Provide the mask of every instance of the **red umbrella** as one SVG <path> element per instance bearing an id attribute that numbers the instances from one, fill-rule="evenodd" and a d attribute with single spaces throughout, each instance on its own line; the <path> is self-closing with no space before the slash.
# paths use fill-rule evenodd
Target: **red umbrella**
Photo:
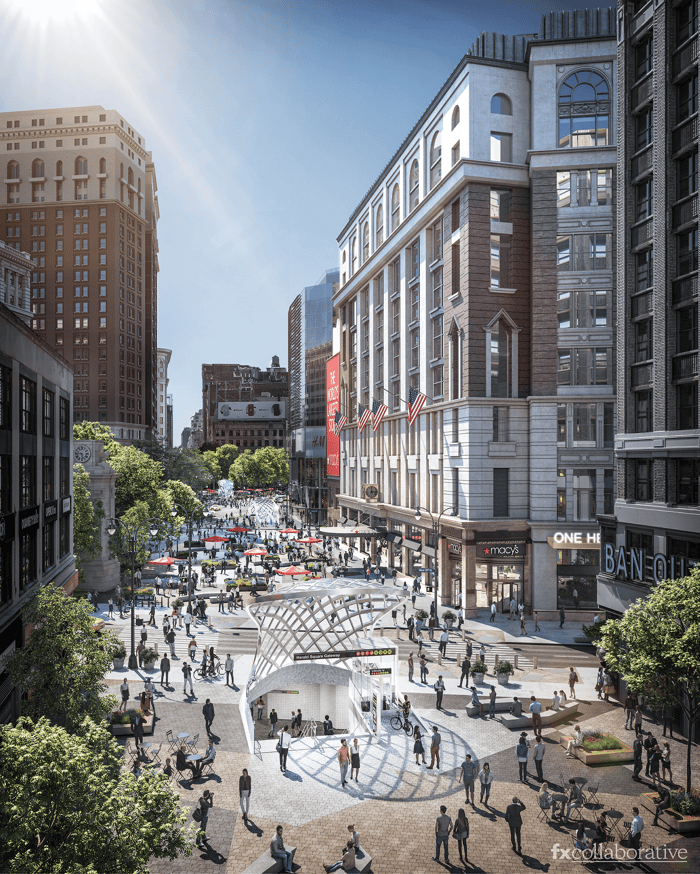
<path id="1" fill-rule="evenodd" d="M 244 532 L 248 532 L 249 530 L 248 528 L 241 526 L 236 526 L 234 527 L 225 529 L 228 530 L 226 531 L 240 533 Z"/>
<path id="2" fill-rule="evenodd" d="M 244 552 L 244 555 L 249 556 L 259 556 L 268 554 L 266 549 L 251 549 Z"/>
<path id="3" fill-rule="evenodd" d="M 294 542 L 298 543 L 307 544 L 323 542 L 318 538 L 310 537 L 302 539 L 299 539 Z"/>
<path id="4" fill-rule="evenodd" d="M 168 556 L 164 556 L 154 560 L 150 560 L 148 564 L 167 565 L 172 565 L 176 563 L 176 560 Z"/>
<path id="5" fill-rule="evenodd" d="M 222 536 L 214 535 L 216 536 L 211 536 L 203 539 L 206 542 L 225 542 L 229 539 Z"/>
<path id="6" fill-rule="evenodd" d="M 296 575 L 307 574 L 310 572 L 309 571 L 299 566 L 292 566 L 284 568 L 277 570 L 277 575 L 288 575 L 292 576 Z"/>
<path id="7" fill-rule="evenodd" d="M 299 533 L 299 529 L 294 529 L 288 528 L 283 530 L 279 533 L 286 534 Z"/>

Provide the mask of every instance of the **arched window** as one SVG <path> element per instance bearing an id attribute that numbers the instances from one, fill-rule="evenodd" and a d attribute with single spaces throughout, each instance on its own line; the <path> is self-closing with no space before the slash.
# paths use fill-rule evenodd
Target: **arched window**
<path id="1" fill-rule="evenodd" d="M 411 165 L 409 176 L 409 212 L 413 210 L 418 204 L 419 200 L 419 170 L 418 161 L 416 158 Z"/>
<path id="2" fill-rule="evenodd" d="M 375 226 L 376 230 L 375 237 L 375 248 L 378 248 L 382 244 L 383 240 L 384 227 L 383 226 L 383 207 L 381 204 L 377 207 L 376 214 L 376 219 Z"/>
<path id="3" fill-rule="evenodd" d="M 99 165 L 99 173 L 102 174 L 106 174 L 106 159 L 104 158 L 100 158 Z"/>
<path id="4" fill-rule="evenodd" d="M 364 264 L 369 258 L 370 237 L 369 224 L 368 222 L 365 222 L 363 229 L 362 240 L 362 263 Z"/>
<path id="5" fill-rule="evenodd" d="M 512 105 L 510 99 L 505 94 L 497 93 L 491 98 L 491 114 L 512 115 Z"/>
<path id="6" fill-rule="evenodd" d="M 134 175 L 133 168 L 130 167 L 128 170 L 128 181 L 129 185 L 133 185 L 134 183 Z"/>
<path id="7" fill-rule="evenodd" d="M 350 269 L 350 275 L 352 276 L 356 272 L 357 266 L 357 239 L 353 238 L 351 242 Z"/>
<path id="8" fill-rule="evenodd" d="M 75 159 L 75 175 L 88 175 L 88 163 L 86 158 L 80 156 Z"/>
<path id="9" fill-rule="evenodd" d="M 63 176 L 63 167 L 62 160 L 61 162 L 60 160 L 56 162 L 56 171 L 55 175 L 58 176 Z"/>
<path id="10" fill-rule="evenodd" d="M 398 183 L 393 186 L 391 201 L 391 232 L 393 233 L 398 226 L 400 219 L 400 192 Z"/>
<path id="11" fill-rule="evenodd" d="M 461 337 L 462 333 L 456 319 L 453 319 L 448 336 L 449 366 L 449 385 L 450 399 L 457 399 L 461 397 L 462 345 Z"/>
<path id="12" fill-rule="evenodd" d="M 609 144 L 610 90 L 605 78 L 594 70 L 581 70 L 569 75 L 562 83 L 559 90 L 558 103 L 559 129 L 558 133 L 559 147 L 584 148 Z"/>
<path id="13" fill-rule="evenodd" d="M 32 168 L 32 178 L 41 178 L 45 176 L 45 170 L 44 161 L 38 160 L 33 161 Z"/>
<path id="14" fill-rule="evenodd" d="M 20 179 L 20 170 L 19 163 L 15 161 L 9 161 L 7 167 L 7 179 Z"/>
<path id="15" fill-rule="evenodd" d="M 430 151 L 430 185 L 431 191 L 437 184 L 441 177 L 441 134 L 438 130 L 435 134 L 432 139 Z"/>
<path id="16" fill-rule="evenodd" d="M 518 336 L 520 329 L 513 320 L 504 310 L 500 310 L 498 314 L 484 327 L 486 334 L 486 396 L 496 398 L 518 397 Z"/>
<path id="17" fill-rule="evenodd" d="M 451 125 L 451 129 L 455 130 L 455 127 L 459 124 L 460 120 L 460 109 L 458 105 L 454 109 L 452 114 Z"/>

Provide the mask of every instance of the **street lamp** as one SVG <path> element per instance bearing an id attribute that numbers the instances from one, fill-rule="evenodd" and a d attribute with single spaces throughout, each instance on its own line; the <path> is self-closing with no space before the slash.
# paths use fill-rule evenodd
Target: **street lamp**
<path id="1" fill-rule="evenodd" d="M 147 530 L 153 538 L 158 534 L 159 524 L 157 519 L 152 518 L 141 524 L 130 524 L 112 517 L 107 522 L 106 529 L 109 535 L 113 536 L 119 530 L 121 534 L 121 539 L 127 543 L 131 562 L 131 650 L 128 662 L 128 669 L 133 670 L 138 667 L 135 644 L 135 559 L 138 542 L 138 536 Z"/>
<path id="2" fill-rule="evenodd" d="M 421 509 L 431 517 L 433 537 L 435 544 L 435 551 L 433 575 L 435 619 L 436 623 L 438 620 L 438 558 L 437 558 L 439 547 L 439 524 L 443 515 L 458 516 L 458 510 L 454 507 L 444 509 L 439 515 L 436 520 L 432 512 L 426 508 L 420 506 L 416 508 L 414 516 L 417 522 L 421 520 Z"/>
<path id="3" fill-rule="evenodd" d="M 184 513 L 188 529 L 188 599 L 192 598 L 192 545 L 194 517 L 194 511 L 190 513 L 180 504 L 174 501 L 171 513 L 175 518 L 178 514 L 178 508 Z"/>

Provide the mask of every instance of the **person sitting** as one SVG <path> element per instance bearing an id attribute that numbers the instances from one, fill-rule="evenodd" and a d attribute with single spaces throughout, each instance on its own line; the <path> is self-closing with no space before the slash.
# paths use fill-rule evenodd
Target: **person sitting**
<path id="1" fill-rule="evenodd" d="M 184 772 L 189 768 L 192 772 L 192 780 L 196 775 L 196 767 L 193 762 L 188 762 L 186 756 L 186 748 L 183 744 L 176 754 L 176 766 L 177 770 L 184 774 Z"/>
<path id="2" fill-rule="evenodd" d="M 561 704 L 566 704 L 567 700 L 567 698 L 566 694 L 564 690 L 560 690 L 559 695 Z"/>
<path id="3" fill-rule="evenodd" d="M 341 868 L 346 871 L 347 871 L 355 867 L 356 857 L 355 848 L 351 839 L 347 843 L 341 860 L 330 865 L 323 864 L 326 872 L 331 872 Z"/>
<path id="4" fill-rule="evenodd" d="M 566 756 L 571 757 L 575 757 L 575 753 L 572 752 L 573 749 L 582 747 L 582 732 L 579 725 L 576 725 L 574 734 L 568 742 L 567 747 Z"/>
<path id="5" fill-rule="evenodd" d="M 477 691 L 476 687 L 472 687 L 471 690 L 472 695 L 471 698 L 471 706 L 479 708 L 479 716 L 483 716 L 483 704 L 479 700 Z"/>
<path id="6" fill-rule="evenodd" d="M 330 715 L 326 715 L 323 724 L 323 731 L 324 735 L 331 735 L 334 733 L 333 728 L 333 724 L 329 716 Z"/>
<path id="7" fill-rule="evenodd" d="M 560 707 L 561 700 L 556 690 L 555 689 L 552 699 L 552 708 L 554 711 L 558 711 Z"/>
<path id="8" fill-rule="evenodd" d="M 348 834 L 348 838 L 352 843 L 355 848 L 356 854 L 360 847 L 359 840 L 359 833 L 355 829 L 354 823 L 347 826 Z"/>
<path id="9" fill-rule="evenodd" d="M 514 698 L 514 702 L 509 708 L 509 712 L 514 716 L 519 718 L 522 714 L 522 703 L 516 695 Z"/>
<path id="10" fill-rule="evenodd" d="M 173 771 L 170 758 L 166 758 L 165 765 L 163 769 L 163 774 L 169 777 L 172 775 Z"/>
<path id="11" fill-rule="evenodd" d="M 605 812 L 602 812 L 596 820 L 595 837 L 592 842 L 597 845 L 607 842 L 609 835 L 609 829 Z"/>
<path id="12" fill-rule="evenodd" d="M 216 756 L 216 750 L 212 740 L 210 740 L 203 758 L 196 764 L 195 777 L 201 776 L 203 767 L 208 764 L 213 764 Z"/>
<path id="13" fill-rule="evenodd" d="M 550 809 L 553 804 L 556 805 L 549 790 L 548 782 L 543 782 L 538 794 L 538 804 L 541 809 Z"/>
<path id="14" fill-rule="evenodd" d="M 654 827 L 658 825 L 658 818 L 660 813 L 670 808 L 671 802 L 670 794 L 668 788 L 664 786 L 659 786 L 657 789 L 657 793 L 659 797 L 659 800 L 656 806 L 655 814 L 653 822 Z"/>
<path id="15" fill-rule="evenodd" d="M 568 822 L 570 814 L 572 809 L 579 808 L 582 806 L 582 790 L 581 786 L 577 784 L 574 778 L 570 778 L 568 782 L 570 787 L 569 802 L 567 805 L 565 817 L 565 822 Z"/>
<path id="16" fill-rule="evenodd" d="M 574 845 L 576 849 L 580 850 L 584 850 L 588 848 L 588 844 L 585 833 L 585 823 L 581 820 L 577 829 L 576 835 L 574 839 Z"/>

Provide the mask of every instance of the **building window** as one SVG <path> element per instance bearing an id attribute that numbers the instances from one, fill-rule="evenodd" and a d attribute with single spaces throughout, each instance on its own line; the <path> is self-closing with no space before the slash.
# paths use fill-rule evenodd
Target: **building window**
<path id="1" fill-rule="evenodd" d="M 699 500 L 700 459 L 676 459 L 676 487 L 677 503 L 680 505 L 698 506 Z"/>
<path id="2" fill-rule="evenodd" d="M 677 426 L 679 430 L 692 430 L 698 428 L 698 386 L 697 382 L 693 382 L 676 386 L 677 408 Z"/>
<path id="3" fill-rule="evenodd" d="M 512 105 L 510 99 L 505 94 L 499 93 L 493 96 L 491 100 L 491 114 L 508 115 L 512 115 Z"/>
<path id="4" fill-rule="evenodd" d="M 443 307 L 443 268 L 440 267 L 431 272 L 432 309 Z"/>
<path id="5" fill-rule="evenodd" d="M 398 227 L 400 219 L 400 192 L 398 183 L 393 186 L 391 198 L 391 232 L 393 233 Z"/>
<path id="6" fill-rule="evenodd" d="M 574 348 L 574 349 L 558 349 L 558 385 L 611 385 L 611 348 Z"/>
<path id="7" fill-rule="evenodd" d="M 432 263 L 442 259 L 443 253 L 442 219 L 440 219 L 432 225 L 430 235 L 430 262 Z"/>
<path id="8" fill-rule="evenodd" d="M 461 156 L 460 151 L 460 143 L 458 140 L 453 146 L 451 150 L 451 166 L 455 166 L 460 159 Z"/>
<path id="9" fill-rule="evenodd" d="M 20 590 L 22 591 L 28 586 L 37 581 L 37 535 L 35 530 L 21 535 L 20 550 Z"/>
<path id="10" fill-rule="evenodd" d="M 490 191 L 490 220 L 500 222 L 511 222 L 511 191 L 507 189 L 492 189 Z"/>
<path id="11" fill-rule="evenodd" d="M 369 259 L 370 249 L 370 236 L 369 223 L 365 222 L 363 229 L 362 238 L 362 263 L 364 264 Z"/>
<path id="12" fill-rule="evenodd" d="M 604 233 L 593 233 L 562 236 L 557 236 L 557 270 L 564 271 L 612 270 L 612 235 Z"/>
<path id="13" fill-rule="evenodd" d="M 612 170 L 580 170 L 557 172 L 557 208 L 576 207 L 601 206 L 612 205 Z"/>
<path id="14" fill-rule="evenodd" d="M 416 158 L 411 165 L 409 175 L 409 213 L 418 205 L 419 199 L 419 166 Z"/>
<path id="15" fill-rule="evenodd" d="M 510 264 L 510 235 L 494 235 L 492 234 L 490 238 L 490 286 L 493 288 L 501 288 L 506 289 L 511 287 Z"/>
<path id="16" fill-rule="evenodd" d="M 492 438 L 493 442 L 509 442 L 509 414 L 509 410 L 507 406 L 494 406 L 492 409 Z"/>
<path id="17" fill-rule="evenodd" d="M 410 368 L 417 368 L 420 364 L 420 328 L 415 328 L 410 333 Z"/>
<path id="18" fill-rule="evenodd" d="M 501 162 L 510 163 L 512 160 L 512 134 L 492 131 L 490 135 L 490 160 L 496 162 Z"/>
<path id="19" fill-rule="evenodd" d="M 567 521 L 566 502 L 566 469 L 557 469 L 557 521 L 563 522 Z"/>
<path id="20" fill-rule="evenodd" d="M 357 269 L 357 239 L 354 237 L 351 242 L 350 247 L 350 276 L 354 275 Z"/>
<path id="21" fill-rule="evenodd" d="M 697 227 L 693 229 L 677 236 L 677 275 L 682 275 L 698 270 L 698 234 Z"/>
<path id="22" fill-rule="evenodd" d="M 375 242 L 375 248 L 379 248 L 383 241 L 383 235 L 384 231 L 383 222 L 383 207 L 380 203 L 376 210 L 375 219 L 376 223 Z"/>
<path id="23" fill-rule="evenodd" d="M 593 404 L 573 404 L 573 446 L 580 447 L 590 447 L 595 448 L 597 444 L 597 406 L 594 402 Z"/>
<path id="24" fill-rule="evenodd" d="M 36 456 L 21 455 L 20 458 L 20 505 L 22 509 L 35 505 L 37 502 L 37 493 Z"/>
<path id="25" fill-rule="evenodd" d="M 635 477 L 635 487 L 634 500 L 642 502 L 653 501 L 653 462 L 648 459 L 634 459 Z"/>
<path id="26" fill-rule="evenodd" d="M 559 147 L 585 148 L 608 144 L 610 97 L 608 83 L 600 74 L 592 70 L 580 70 L 568 76 L 560 86 L 558 100 L 559 122 Z"/>
<path id="27" fill-rule="evenodd" d="M 432 371 L 433 382 L 432 389 L 432 394 L 433 400 L 444 397 L 444 368 L 442 364 L 433 366 Z"/>
<path id="28" fill-rule="evenodd" d="M 37 388 L 36 383 L 24 376 L 20 374 L 20 431 L 24 433 L 33 434 L 37 434 Z"/>
<path id="29" fill-rule="evenodd" d="M 698 155 L 697 151 L 693 151 L 679 159 L 676 163 L 677 169 L 677 180 L 678 200 L 687 197 L 697 192 L 698 186 Z"/>
<path id="30" fill-rule="evenodd" d="M 634 338 L 635 342 L 634 353 L 634 363 L 640 363 L 652 359 L 652 319 L 647 319 L 636 322 L 634 326 Z"/>
<path id="31" fill-rule="evenodd" d="M 653 283 L 653 249 L 650 248 L 636 254 L 635 258 L 636 264 L 636 291 L 642 291 L 651 288 Z"/>
<path id="32" fill-rule="evenodd" d="M 459 240 L 451 245 L 451 296 L 453 297 L 459 295 L 461 290 L 461 274 L 460 251 L 460 242 Z"/>
<path id="33" fill-rule="evenodd" d="M 458 105 L 456 105 L 452 113 L 451 122 L 451 129 L 454 130 L 460 121 L 460 109 Z"/>
<path id="34" fill-rule="evenodd" d="M 44 502 L 53 500 L 54 496 L 54 456 L 43 456 L 42 479 L 42 494 Z"/>
<path id="35" fill-rule="evenodd" d="M 610 322 L 610 304 L 611 292 L 594 290 L 576 291 L 564 290 L 557 292 L 557 304 L 558 324 L 559 328 L 584 328 L 609 326 Z"/>
<path id="36" fill-rule="evenodd" d="M 429 158 L 430 168 L 430 188 L 431 190 L 439 183 L 441 176 L 441 134 L 438 130 L 434 135 L 432 139 Z"/>
<path id="37" fill-rule="evenodd" d="M 43 433 L 44 437 L 54 437 L 55 419 L 55 397 L 54 393 L 44 388 L 42 392 L 43 402 Z"/>
<path id="38" fill-rule="evenodd" d="M 679 6 L 676 11 L 677 17 L 677 42 L 679 46 L 698 32 L 698 7 L 697 0 L 691 0 Z"/>
<path id="39" fill-rule="evenodd" d="M 635 81 L 643 78 L 653 70 L 653 36 L 649 35 L 635 45 L 635 72 L 636 76 Z"/>
<path id="40" fill-rule="evenodd" d="M 12 424 L 12 369 L 0 363 L 0 428 L 5 429 L 10 429 Z"/>
<path id="41" fill-rule="evenodd" d="M 636 216 L 636 221 L 641 221 L 650 218 L 653 214 L 653 181 L 652 177 L 647 177 L 644 181 L 635 186 Z"/>
<path id="42" fill-rule="evenodd" d="M 493 517 L 509 517 L 509 468 L 493 468 Z"/>
<path id="43" fill-rule="evenodd" d="M 639 151 L 651 145 L 653 141 L 653 108 L 649 107 L 635 117 L 636 151 Z"/>
<path id="44" fill-rule="evenodd" d="M 567 436 L 566 438 L 567 428 L 567 409 L 565 404 L 557 404 L 557 446 L 566 446 Z"/>
<path id="45" fill-rule="evenodd" d="M 596 509 L 596 469 L 574 469 L 572 485 L 573 489 L 573 521 L 585 522 L 590 521 L 595 521 Z"/>
<path id="46" fill-rule="evenodd" d="M 491 390 L 491 397 L 511 397 L 512 385 L 511 336 L 505 321 L 500 319 L 496 328 L 491 331 L 489 336 L 490 344 L 490 354 L 491 366 L 490 370 Z"/>
<path id="47" fill-rule="evenodd" d="M 652 405 L 653 393 L 650 389 L 635 392 L 634 396 L 635 424 L 635 433 L 647 433 L 652 431 Z"/>

